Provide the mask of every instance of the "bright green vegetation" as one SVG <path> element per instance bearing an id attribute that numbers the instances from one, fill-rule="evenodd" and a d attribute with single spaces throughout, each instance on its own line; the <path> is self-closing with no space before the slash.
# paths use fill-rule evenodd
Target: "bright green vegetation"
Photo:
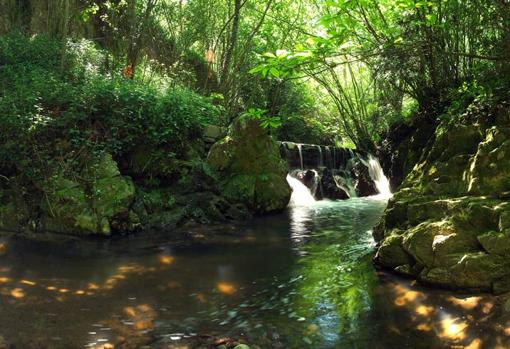
<path id="1" fill-rule="evenodd" d="M 510 35 L 510 0 L 0 0 L 0 348 L 70 348 L 213 347 L 224 349 L 275 348 L 458 348 L 510 347 Z M 465 298 L 423 288 L 418 283 L 467 292 L 495 294 Z M 372 259 L 378 266 L 413 279 L 406 283 L 373 266 Z M 379 188 L 390 181 L 394 196 L 388 191 Z M 339 199 L 315 202 L 315 197 Z"/>
<path id="2" fill-rule="evenodd" d="M 435 117 L 443 113 L 448 105 L 458 107 L 461 102 L 481 95 L 486 96 L 508 87 L 510 50 L 510 6 L 505 2 L 448 1 L 386 0 L 382 1 L 360 0 L 354 1 L 334 0 L 325 2 L 319 8 L 320 17 L 315 33 L 289 51 L 284 49 L 265 54 L 263 63 L 251 71 L 275 79 L 290 79 L 301 77 L 310 79 L 328 93 L 336 110 L 338 121 L 346 135 L 358 146 L 370 149 L 370 143 L 391 123 L 410 114 L 417 109 L 423 114 Z"/>
<path id="3" fill-rule="evenodd" d="M 96 50 L 87 42 L 72 44 L 66 49 L 65 69 L 61 69 L 60 54 L 63 48 L 62 44 L 45 36 L 37 36 L 30 39 L 18 33 L 0 37 L 0 116 L 1 120 L 0 137 L 2 145 L 0 149 L 0 164 L 4 177 L 18 173 L 30 180 L 49 179 L 56 170 L 67 172 L 82 168 L 91 156 L 101 157 L 105 151 L 117 157 L 123 157 L 138 146 L 168 149 L 164 156 L 170 158 L 182 157 L 186 145 L 201 137 L 201 129 L 205 123 L 220 123 L 221 107 L 213 105 L 209 100 L 185 89 L 177 88 L 159 88 L 121 77 L 109 77 L 101 72 L 101 63 L 104 58 L 103 52 Z"/>
<path id="4" fill-rule="evenodd" d="M 48 7 L 29 0 L 25 6 L 9 6 L 0 17 L 0 33 L 19 31 L 36 37 L 29 40 L 17 35 L 3 39 L 1 65 L 10 72 L 2 78 L 17 85 L 31 84 L 26 96 L 16 96 L 17 112 L 41 115 L 43 119 L 53 119 L 56 105 L 60 114 L 102 115 L 107 121 L 102 124 L 115 130 L 107 136 L 108 146 L 118 151 L 136 140 L 136 122 L 156 144 L 168 135 L 176 135 L 175 142 L 191 139 L 201 122 L 226 124 L 247 110 L 263 110 L 279 139 L 299 142 L 352 145 L 368 149 L 395 122 L 421 113 L 436 118 L 450 108 L 458 108 L 479 96 L 489 96 L 508 87 L 510 39 L 510 11 L 507 2 L 388 0 L 279 1 L 273 0 L 257 1 L 149 0 L 97 1 L 64 0 L 57 4 L 49 0 Z M 82 142 L 91 137 L 80 129 L 74 132 Z M 119 125 L 112 120 L 123 108 L 127 108 Z M 194 96 L 190 90 L 204 96 L 214 107 Z M 24 62 L 15 69 L 3 65 Z M 10 91 L 13 87 L 4 83 L 2 88 Z M 137 114 L 144 115 L 144 122 L 137 119 Z M 46 93 L 37 95 L 39 89 Z"/>

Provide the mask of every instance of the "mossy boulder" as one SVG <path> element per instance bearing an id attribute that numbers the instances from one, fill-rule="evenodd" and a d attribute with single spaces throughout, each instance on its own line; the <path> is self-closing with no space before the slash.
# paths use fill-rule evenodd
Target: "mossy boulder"
<path id="1" fill-rule="evenodd" d="M 281 158 L 278 145 L 268 133 L 268 131 L 261 127 L 258 121 L 247 117 L 239 117 L 231 126 L 227 136 L 214 144 L 211 149 L 208 156 L 208 164 L 214 169 L 220 173 L 220 193 L 230 201 L 243 203 L 256 213 L 267 213 L 282 210 L 287 206 L 290 198 L 291 190 L 286 180 L 288 170 L 287 165 Z"/>
<path id="2" fill-rule="evenodd" d="M 386 238 L 380 246 L 374 259 L 380 264 L 390 268 L 396 268 L 405 265 L 409 263 L 410 257 L 402 246 L 403 235 L 392 234 Z"/>
<path id="3" fill-rule="evenodd" d="M 41 203 L 42 219 L 42 229 L 54 232 L 72 234 L 97 234 L 108 235 L 113 231 L 131 231 L 137 228 L 139 224 L 138 217 L 130 210 L 135 196 L 135 188 L 131 179 L 121 176 L 116 163 L 109 154 L 105 154 L 98 162 L 94 162 L 83 170 L 81 176 L 83 180 L 79 182 L 56 175 L 45 185 L 45 192 Z"/>
<path id="4" fill-rule="evenodd" d="M 469 122 L 445 120 L 439 124 L 428 146 L 424 148 L 419 160 L 407 175 L 398 191 L 390 202 L 383 218 L 374 231 L 374 237 L 379 244 L 375 259 L 376 263 L 400 273 L 417 277 L 421 282 L 449 288 L 488 291 L 498 293 L 510 291 L 510 196 L 510 129 L 506 123 L 498 123 L 501 118 L 483 116 L 473 117 Z M 407 254 L 408 262 L 400 265 L 404 260 L 402 250 Z"/>
<path id="5" fill-rule="evenodd" d="M 478 240 L 482 246 L 484 250 L 491 254 L 504 255 L 510 255 L 510 231 L 505 231 L 504 233 L 500 232 L 489 232 L 482 235 L 478 236 Z"/>
<path id="6" fill-rule="evenodd" d="M 510 259 L 505 256 L 494 255 L 480 252 L 465 254 L 458 263 L 451 268 L 451 276 L 455 286 L 458 288 L 469 289 L 477 289 L 485 291 L 490 291 L 494 282 L 510 274 Z"/>
<path id="7" fill-rule="evenodd" d="M 510 189 L 510 128 L 495 126 L 487 130 L 485 140 L 479 144 L 477 153 L 471 162 L 467 179 L 469 183 L 468 193 L 472 195 L 487 195 L 509 191 Z"/>

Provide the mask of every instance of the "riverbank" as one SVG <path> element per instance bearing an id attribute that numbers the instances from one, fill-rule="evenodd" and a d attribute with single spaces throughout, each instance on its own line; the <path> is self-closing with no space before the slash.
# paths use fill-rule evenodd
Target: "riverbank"
<path id="1" fill-rule="evenodd" d="M 380 244 L 375 260 L 379 264 L 402 274 L 417 278 L 420 282 L 442 287 L 475 291 L 487 291 L 499 294 L 510 291 L 510 281 L 508 252 L 510 244 L 508 216 L 510 211 L 509 196 L 510 190 L 509 163 L 510 111 L 508 100 L 503 96 L 495 96 L 491 99 L 483 101 L 476 100 L 464 109 L 458 110 L 444 117 L 420 148 L 408 148 L 403 150 L 408 155 L 414 152 L 412 158 L 416 160 L 415 164 L 407 164 L 407 175 L 390 202 L 382 222 L 375 230 L 374 237 Z M 400 146 L 405 148 L 410 143 L 404 139 Z M 414 133 L 422 132 L 418 126 Z M 407 139 L 413 139 L 412 132 Z"/>

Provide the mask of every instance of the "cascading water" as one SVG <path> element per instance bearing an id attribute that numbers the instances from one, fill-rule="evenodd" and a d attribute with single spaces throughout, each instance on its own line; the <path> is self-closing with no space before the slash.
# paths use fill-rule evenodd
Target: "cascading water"
<path id="1" fill-rule="evenodd" d="M 300 167 L 303 171 L 304 167 L 304 164 L 302 150 L 302 144 L 297 144 L 298 152 L 299 152 L 300 164 L 301 167 Z"/>
<path id="2" fill-rule="evenodd" d="M 323 157 L 322 148 L 319 144 L 317 147 L 319 152 L 319 157 L 318 168 L 323 167 Z"/>
<path id="3" fill-rule="evenodd" d="M 316 202 L 316 201 L 309 188 L 304 185 L 301 181 L 295 178 L 288 174 L 287 177 L 287 181 L 292 189 L 292 194 L 291 199 L 288 206 L 308 206 Z"/>
<path id="4" fill-rule="evenodd" d="M 387 198 L 389 198 L 393 196 L 390 189 L 390 183 L 388 179 L 384 174 L 383 170 L 380 164 L 378 159 L 371 155 L 368 155 L 368 163 L 367 165 L 370 177 L 374 182 L 378 191 L 380 196 Z"/>
<path id="5" fill-rule="evenodd" d="M 287 162 L 291 170 L 287 179 L 293 190 L 293 194 L 290 205 L 295 206 L 309 205 L 318 200 L 328 199 L 333 200 L 342 200 L 350 198 L 369 196 L 376 196 L 380 198 L 391 198 L 391 194 L 388 180 L 384 174 L 378 160 L 373 156 L 360 151 L 351 149 L 290 142 L 280 142 L 280 153 Z"/>

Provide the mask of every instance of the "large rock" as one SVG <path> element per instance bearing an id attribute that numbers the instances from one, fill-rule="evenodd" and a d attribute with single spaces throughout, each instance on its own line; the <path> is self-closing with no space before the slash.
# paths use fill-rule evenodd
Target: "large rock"
<path id="1" fill-rule="evenodd" d="M 131 179 L 120 175 L 117 165 L 110 155 L 106 154 L 101 159 L 85 169 L 82 173 L 83 181 L 77 181 L 57 176 L 45 186 L 45 191 L 41 206 L 42 214 L 42 228 L 48 231 L 71 234 L 75 233 L 84 234 L 97 234 L 108 235 L 113 231 L 131 231 L 137 228 L 139 224 L 137 215 L 130 210 L 135 196 L 135 188 Z"/>
<path id="2" fill-rule="evenodd" d="M 239 117 L 231 126 L 227 136 L 213 145 L 208 156 L 208 164 L 220 173 L 221 183 L 221 193 L 229 200 L 245 204 L 256 213 L 264 213 L 282 210 L 287 206 L 290 198 L 291 190 L 286 180 L 286 176 L 288 171 L 287 164 L 281 159 L 278 146 L 266 130 L 261 127 L 258 121 L 245 117 Z"/>
<path id="3" fill-rule="evenodd" d="M 499 118 L 488 115 L 473 115 L 469 112 L 456 122 L 445 120 L 440 123 L 416 162 L 389 204 L 384 217 L 374 231 L 374 237 L 379 244 L 375 262 L 394 271 L 417 277 L 418 281 L 448 288 L 490 291 L 497 293 L 510 291 L 510 192 L 510 128 Z M 405 255 L 408 260 L 405 264 Z"/>

